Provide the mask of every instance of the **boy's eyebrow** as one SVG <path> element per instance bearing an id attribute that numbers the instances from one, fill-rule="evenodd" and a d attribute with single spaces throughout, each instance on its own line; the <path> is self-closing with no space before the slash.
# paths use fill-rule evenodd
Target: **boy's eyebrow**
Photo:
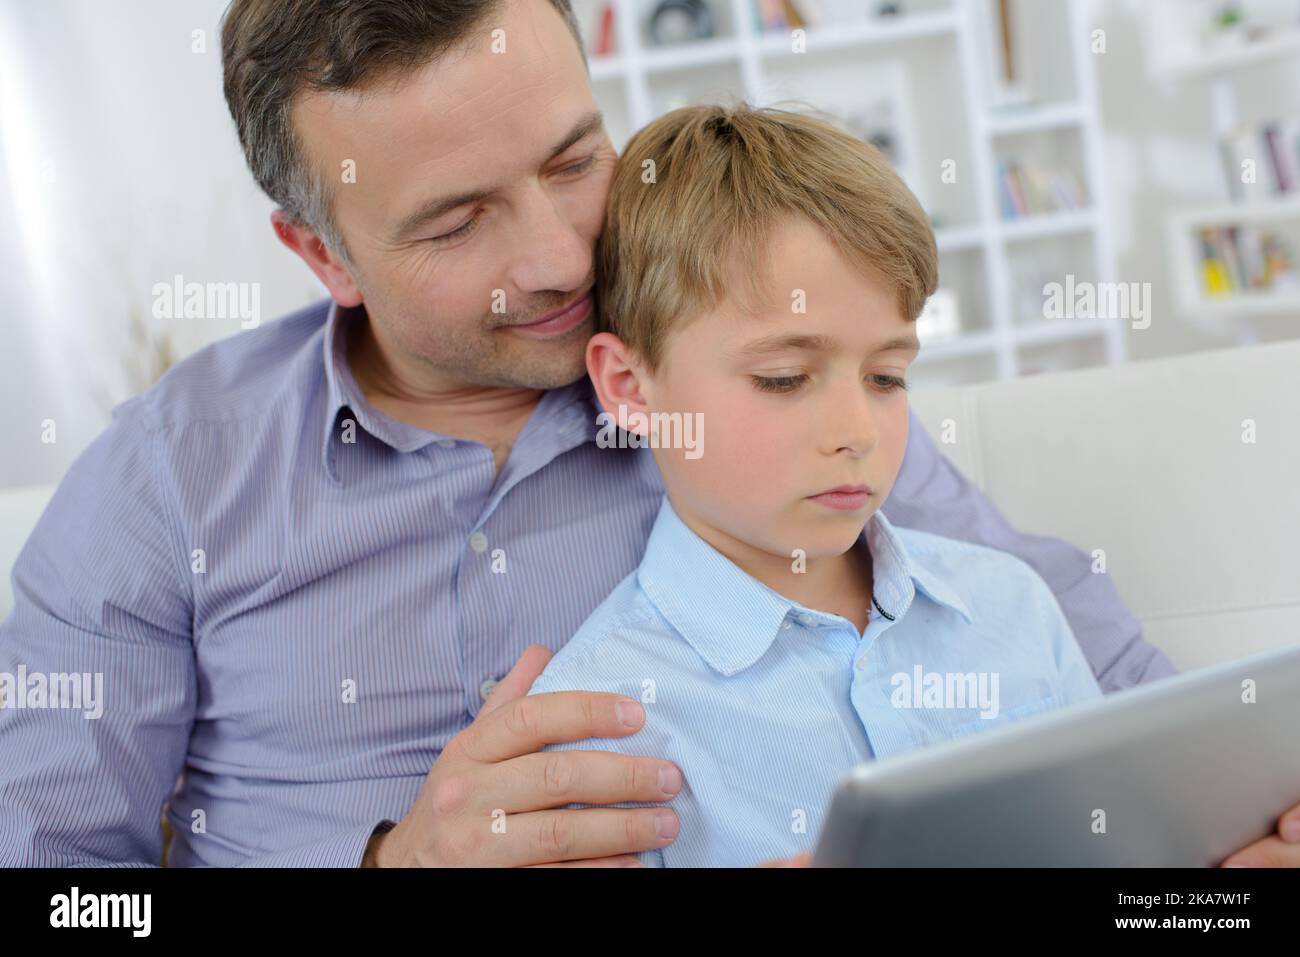
<path id="1" fill-rule="evenodd" d="M 463 205 L 480 201 L 500 190 L 500 184 L 493 184 L 488 186 L 465 191 L 453 196 L 435 198 L 427 201 L 401 221 L 394 234 L 395 239 L 400 240 L 448 212 Z M 583 114 L 569 131 L 552 149 L 542 165 L 556 158 L 575 144 L 603 127 L 604 123 L 603 113 L 599 109 Z"/>
<path id="2" fill-rule="evenodd" d="M 834 339 L 818 334 L 779 334 L 757 339 L 734 351 L 737 357 L 753 357 L 793 350 L 800 350 L 816 352 L 831 352 L 837 347 Z M 920 344 L 915 334 L 897 336 L 879 344 L 872 352 L 872 354 L 896 350 L 919 352 Z"/>

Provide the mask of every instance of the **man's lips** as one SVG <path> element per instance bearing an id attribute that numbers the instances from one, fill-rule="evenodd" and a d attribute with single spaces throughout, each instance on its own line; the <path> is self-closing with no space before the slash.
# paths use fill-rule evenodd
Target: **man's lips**
<path id="1" fill-rule="evenodd" d="M 527 328 L 552 322 L 581 307 L 590 299 L 592 292 L 591 288 L 566 305 L 528 323 L 515 324 L 515 328 Z"/>

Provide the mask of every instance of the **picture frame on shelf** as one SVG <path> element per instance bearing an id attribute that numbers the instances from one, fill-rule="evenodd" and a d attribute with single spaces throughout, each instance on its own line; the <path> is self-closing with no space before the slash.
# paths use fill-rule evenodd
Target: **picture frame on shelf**
<path id="1" fill-rule="evenodd" d="M 666 47 L 713 38 L 718 31 L 713 13 L 706 0 L 658 0 L 650 14 L 646 26 L 648 39 L 653 47 Z"/>
<path id="2" fill-rule="evenodd" d="M 951 288 L 939 287 L 927 301 L 917 321 L 917 335 L 924 346 L 953 340 L 959 338 L 962 332 L 962 325 L 959 300 L 956 294 Z"/>
<path id="3" fill-rule="evenodd" d="M 919 176 L 918 139 L 915 127 L 913 100 L 906 70 L 901 60 L 891 58 L 864 64 L 866 75 L 858 90 L 839 92 L 831 97 L 823 97 L 824 106 L 841 120 L 848 132 L 879 149 L 925 207 L 929 208 L 929 187 Z"/>

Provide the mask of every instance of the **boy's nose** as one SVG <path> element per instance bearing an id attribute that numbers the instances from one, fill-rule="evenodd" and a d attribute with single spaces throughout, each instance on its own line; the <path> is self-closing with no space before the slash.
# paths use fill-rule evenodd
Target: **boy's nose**
<path id="1" fill-rule="evenodd" d="M 855 457 L 865 456 L 873 449 L 879 438 L 879 409 L 866 384 L 848 381 L 826 391 L 822 408 L 817 411 L 821 424 L 821 443 L 826 454 L 845 454 Z"/>

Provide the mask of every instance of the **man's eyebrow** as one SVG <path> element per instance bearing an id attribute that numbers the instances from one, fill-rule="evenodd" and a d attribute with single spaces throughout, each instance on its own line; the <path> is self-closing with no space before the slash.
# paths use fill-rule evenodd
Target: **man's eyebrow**
<path id="1" fill-rule="evenodd" d="M 466 191 L 452 196 L 435 198 L 426 202 L 402 220 L 394 234 L 397 239 L 403 238 L 448 212 L 461 206 L 480 201 L 500 190 L 500 184 L 487 186 Z M 581 116 L 571 129 L 553 148 L 542 164 L 550 162 L 578 142 L 602 128 L 605 122 L 601 110 L 593 110 Z"/>
<path id="2" fill-rule="evenodd" d="M 826 336 L 811 334 L 787 334 L 769 336 L 755 340 L 735 350 L 734 354 L 739 357 L 756 357 L 793 350 L 801 350 L 815 352 L 831 352 L 837 347 L 834 340 Z M 897 336 L 881 343 L 873 350 L 872 354 L 896 350 L 909 351 L 919 351 L 920 343 L 914 334 Z"/>

